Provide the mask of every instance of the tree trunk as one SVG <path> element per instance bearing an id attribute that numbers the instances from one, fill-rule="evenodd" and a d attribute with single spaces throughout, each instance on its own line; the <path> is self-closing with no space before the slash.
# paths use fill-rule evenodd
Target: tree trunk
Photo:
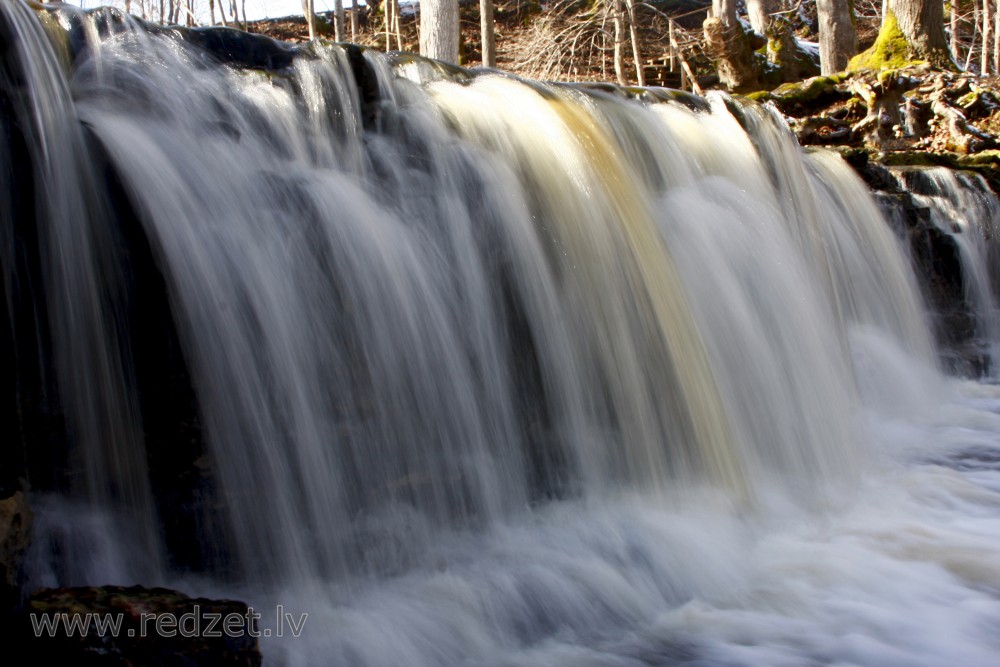
<path id="1" fill-rule="evenodd" d="M 750 23 L 754 31 L 763 36 L 767 35 L 768 27 L 770 23 L 770 15 L 772 11 L 773 0 L 746 0 L 747 12 Z"/>
<path id="2" fill-rule="evenodd" d="M 341 42 L 345 41 L 344 26 L 344 13 L 343 0 L 334 0 L 334 38 L 336 42 Z"/>
<path id="3" fill-rule="evenodd" d="M 958 29 L 959 29 L 958 18 L 959 13 L 957 5 L 957 0 L 951 0 L 949 7 L 950 37 L 950 48 L 953 58 L 957 63 L 959 60 L 959 52 Z"/>
<path id="4" fill-rule="evenodd" d="M 712 7 L 712 16 L 720 20 L 724 26 L 729 27 L 737 24 L 736 0 L 713 0 Z"/>
<path id="5" fill-rule="evenodd" d="M 992 22 L 991 17 L 991 13 L 990 0 L 983 0 L 982 22 L 981 37 L 982 35 L 981 62 L 980 66 L 982 74 L 988 74 L 990 61 L 990 45 L 991 26 Z"/>
<path id="6" fill-rule="evenodd" d="M 314 0 L 303 0 L 303 9 L 308 28 L 308 33 L 310 41 L 315 40 L 315 23 Z M 238 23 L 238 16 L 234 14 L 234 23 Z M 235 1 L 233 4 L 235 10 Z"/>
<path id="7" fill-rule="evenodd" d="M 390 0 L 394 6 L 393 21 L 393 31 L 396 37 L 397 49 L 399 51 L 403 51 L 402 34 L 401 24 L 402 18 L 402 12 L 398 0 Z"/>
<path id="8" fill-rule="evenodd" d="M 459 17 L 457 0 L 423 0 L 421 4 L 420 17 L 420 55 L 453 64 L 459 64 Z"/>
<path id="9" fill-rule="evenodd" d="M 992 72 L 995 74 L 1000 72 L 1000 11 L 994 6 L 993 18 L 994 16 L 993 33 Z"/>
<path id="10" fill-rule="evenodd" d="M 391 43 L 391 35 L 394 18 L 393 12 L 394 6 L 393 0 L 386 0 L 384 7 L 384 15 L 385 19 L 384 23 L 385 37 L 385 48 L 386 54 L 392 50 Z"/>
<path id="11" fill-rule="evenodd" d="M 731 90 L 738 91 L 755 89 L 760 83 L 760 70 L 749 35 L 738 22 L 727 26 L 721 17 L 714 16 L 705 20 L 703 26 L 706 49 L 713 59 L 720 82 Z"/>
<path id="12" fill-rule="evenodd" d="M 628 17 L 632 51 L 636 69 L 636 78 L 639 86 L 645 86 L 645 78 L 641 56 L 636 16 L 637 12 L 636 7 L 635 0 L 625 0 Z"/>
<path id="13" fill-rule="evenodd" d="M 879 34 L 874 45 L 864 53 L 851 60 L 849 67 L 853 69 L 872 69 L 897 68 L 913 60 L 925 61 L 942 68 L 952 70 L 956 67 L 951 58 L 944 29 L 943 0 L 889 0 L 889 9 L 883 18 Z M 983 29 L 988 30 L 991 23 L 988 6 L 988 0 L 984 0 Z M 983 66 L 988 66 L 989 38 L 984 34 Z"/>
<path id="14" fill-rule="evenodd" d="M 358 19 L 358 8 L 355 0 L 355 4 L 352 5 L 350 9 L 350 27 L 351 41 L 356 43 L 359 28 Z"/>
<path id="15" fill-rule="evenodd" d="M 850 58 L 857 53 L 857 42 L 851 0 L 817 0 L 817 10 L 819 26 L 819 38 L 821 71 L 822 75 L 829 75 L 846 69 Z"/>
<path id="16" fill-rule="evenodd" d="M 890 0 L 890 7 L 896 18 L 899 28 L 916 58 L 929 61 L 933 64 L 949 68 L 953 67 L 944 30 L 943 13 L 943 2 L 939 0 Z"/>
<path id="17" fill-rule="evenodd" d="M 495 39 L 494 26 L 494 5 L 493 0 L 480 0 L 481 35 L 482 37 L 482 66 L 494 68 L 496 65 Z"/>
<path id="18" fill-rule="evenodd" d="M 215 14 L 215 0 L 209 0 L 210 16 L 210 25 L 216 25 Z"/>
<path id="19" fill-rule="evenodd" d="M 980 9 L 979 0 L 972 0 L 973 10 L 973 19 L 972 24 L 973 30 L 973 34 L 970 40 L 963 69 L 968 71 L 972 63 L 975 45 L 979 29 L 979 23 Z"/>
<path id="20" fill-rule="evenodd" d="M 613 36 L 614 41 L 613 46 L 613 61 L 616 77 L 618 84 L 623 86 L 627 84 L 624 67 L 624 52 L 625 36 L 623 0 L 614 0 L 609 4 L 609 8 L 612 14 L 613 28 L 614 31 Z"/>

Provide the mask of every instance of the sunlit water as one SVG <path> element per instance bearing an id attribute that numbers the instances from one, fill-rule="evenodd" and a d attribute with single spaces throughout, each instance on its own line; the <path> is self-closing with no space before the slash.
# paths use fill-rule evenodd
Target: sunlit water
<path id="1" fill-rule="evenodd" d="M 226 69 L 176 39 L 123 27 L 109 35 L 88 19 L 72 33 L 87 44 L 71 66 L 58 58 L 65 32 L 53 23 L 48 38 L 25 6 L 4 1 L 0 13 L 15 41 L 10 62 L 25 80 L 12 109 L 31 149 L 53 352 L 79 470 L 69 488 L 34 496 L 39 515 L 31 571 L 33 585 L 164 583 L 193 594 L 240 597 L 261 610 L 263 627 L 275 631 L 274 608 L 308 616 L 301 635 L 263 638 L 266 660 L 275 665 L 996 665 L 1000 658 L 1000 390 L 994 384 L 943 378 L 908 256 L 861 182 L 835 154 L 802 152 L 776 112 L 718 97 L 697 101 L 519 82 L 499 75 L 446 75 L 428 63 L 363 56 L 379 87 L 377 107 L 364 106 L 344 49 L 324 48 L 277 74 Z M 194 386 L 213 483 L 200 538 L 217 555 L 207 572 L 192 575 L 171 567 L 148 474 L 130 352 L 112 201 L 96 174 L 96 144 L 111 163 L 157 261 Z M 991 313 L 994 252 L 984 233 L 967 254 L 977 273 L 969 299 Z M 957 201 L 962 183 L 943 181 L 940 201 Z M 6 243 L 4 281 L 17 277 Z M 989 345 L 992 324 L 977 332 Z"/>

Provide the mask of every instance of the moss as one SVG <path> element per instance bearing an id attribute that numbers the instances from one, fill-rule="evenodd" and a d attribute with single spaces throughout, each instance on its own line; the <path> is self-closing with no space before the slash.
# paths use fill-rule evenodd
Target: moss
<path id="1" fill-rule="evenodd" d="M 980 93 L 976 91 L 970 91 L 970 92 L 960 97 L 956 102 L 957 105 L 963 108 L 967 109 L 977 102 L 980 96 Z"/>
<path id="2" fill-rule="evenodd" d="M 912 58 L 912 50 L 905 36 L 900 28 L 894 13 L 891 10 L 887 11 L 875 43 L 867 50 L 853 57 L 849 62 L 847 72 L 863 70 L 899 69 L 922 61 Z"/>
<path id="3" fill-rule="evenodd" d="M 1000 167 L 1000 150 L 986 150 L 976 154 L 958 156 L 957 161 L 958 165 L 965 168 L 982 167 Z"/>
<path id="4" fill-rule="evenodd" d="M 59 20 L 47 5 L 29 2 L 29 6 L 34 10 L 64 70 L 69 71 L 73 60 L 73 50 L 70 44 L 70 33 L 60 24 Z"/>
<path id="5" fill-rule="evenodd" d="M 771 95 L 770 91 L 764 90 L 753 92 L 745 95 L 746 98 L 756 102 L 765 102 L 771 99 Z"/>
<path id="6" fill-rule="evenodd" d="M 903 150 L 879 154 L 877 161 L 886 166 L 941 166 L 954 168 L 956 164 L 956 155 L 952 153 L 933 152 L 918 150 Z"/>
<path id="7" fill-rule="evenodd" d="M 815 76 L 800 82 L 786 83 L 773 90 L 766 98 L 772 100 L 786 113 L 796 113 L 807 112 L 811 109 L 824 106 L 850 96 L 836 87 L 847 78 L 842 73 L 829 76 Z"/>

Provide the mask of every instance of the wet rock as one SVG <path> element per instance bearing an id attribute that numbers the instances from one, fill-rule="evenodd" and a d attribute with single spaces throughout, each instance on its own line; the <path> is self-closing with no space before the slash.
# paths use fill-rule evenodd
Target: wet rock
<path id="1" fill-rule="evenodd" d="M 20 491 L 0 501 L 0 609 L 10 609 L 20 603 L 22 590 L 24 557 L 30 543 L 31 529 L 33 516 L 26 495 Z"/>
<path id="2" fill-rule="evenodd" d="M 272 71 L 284 69 L 291 65 L 298 51 L 296 47 L 265 36 L 252 34 L 233 28 L 212 26 L 214 27 L 195 28 L 184 30 L 183 35 L 186 40 L 211 54 L 222 63 L 238 67 Z"/>

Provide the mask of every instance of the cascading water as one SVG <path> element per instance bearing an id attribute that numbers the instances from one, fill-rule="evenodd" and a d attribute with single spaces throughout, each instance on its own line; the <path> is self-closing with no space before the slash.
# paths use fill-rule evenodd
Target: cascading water
<path id="1" fill-rule="evenodd" d="M 70 472 L 34 494 L 41 515 L 31 564 L 35 585 L 165 582 L 309 613 L 305 635 L 264 643 L 274 665 L 605 665 L 994 664 L 1000 609 L 1000 482 L 997 478 L 1000 394 L 989 385 L 946 383 L 938 373 L 921 298 L 905 254 L 861 182 L 834 153 L 803 153 L 773 111 L 729 99 L 538 84 L 332 46 L 296 51 L 264 43 L 268 70 L 222 65 L 232 33 L 153 29 L 106 12 L 40 11 L 0 1 L 5 182 L 34 194 L 3 209 L 3 273 L 14 339 L 38 339 L 39 386 L 56 385 L 65 412 Z M 160 428 L 176 414 L 192 437 L 169 440 Z M 24 247 L 37 248 L 40 285 L 28 281 Z"/>
<path id="2" fill-rule="evenodd" d="M 995 241 L 1000 221 L 1000 203 L 981 177 L 971 173 L 955 172 L 942 168 L 898 168 L 890 172 L 898 183 L 914 198 L 916 204 L 926 210 L 931 223 L 951 240 L 956 250 L 962 279 L 961 296 L 972 316 L 968 333 L 970 352 L 988 360 L 996 356 L 996 346 L 1000 338 L 1000 310 L 997 289 L 1000 283 L 1000 246 Z"/>

